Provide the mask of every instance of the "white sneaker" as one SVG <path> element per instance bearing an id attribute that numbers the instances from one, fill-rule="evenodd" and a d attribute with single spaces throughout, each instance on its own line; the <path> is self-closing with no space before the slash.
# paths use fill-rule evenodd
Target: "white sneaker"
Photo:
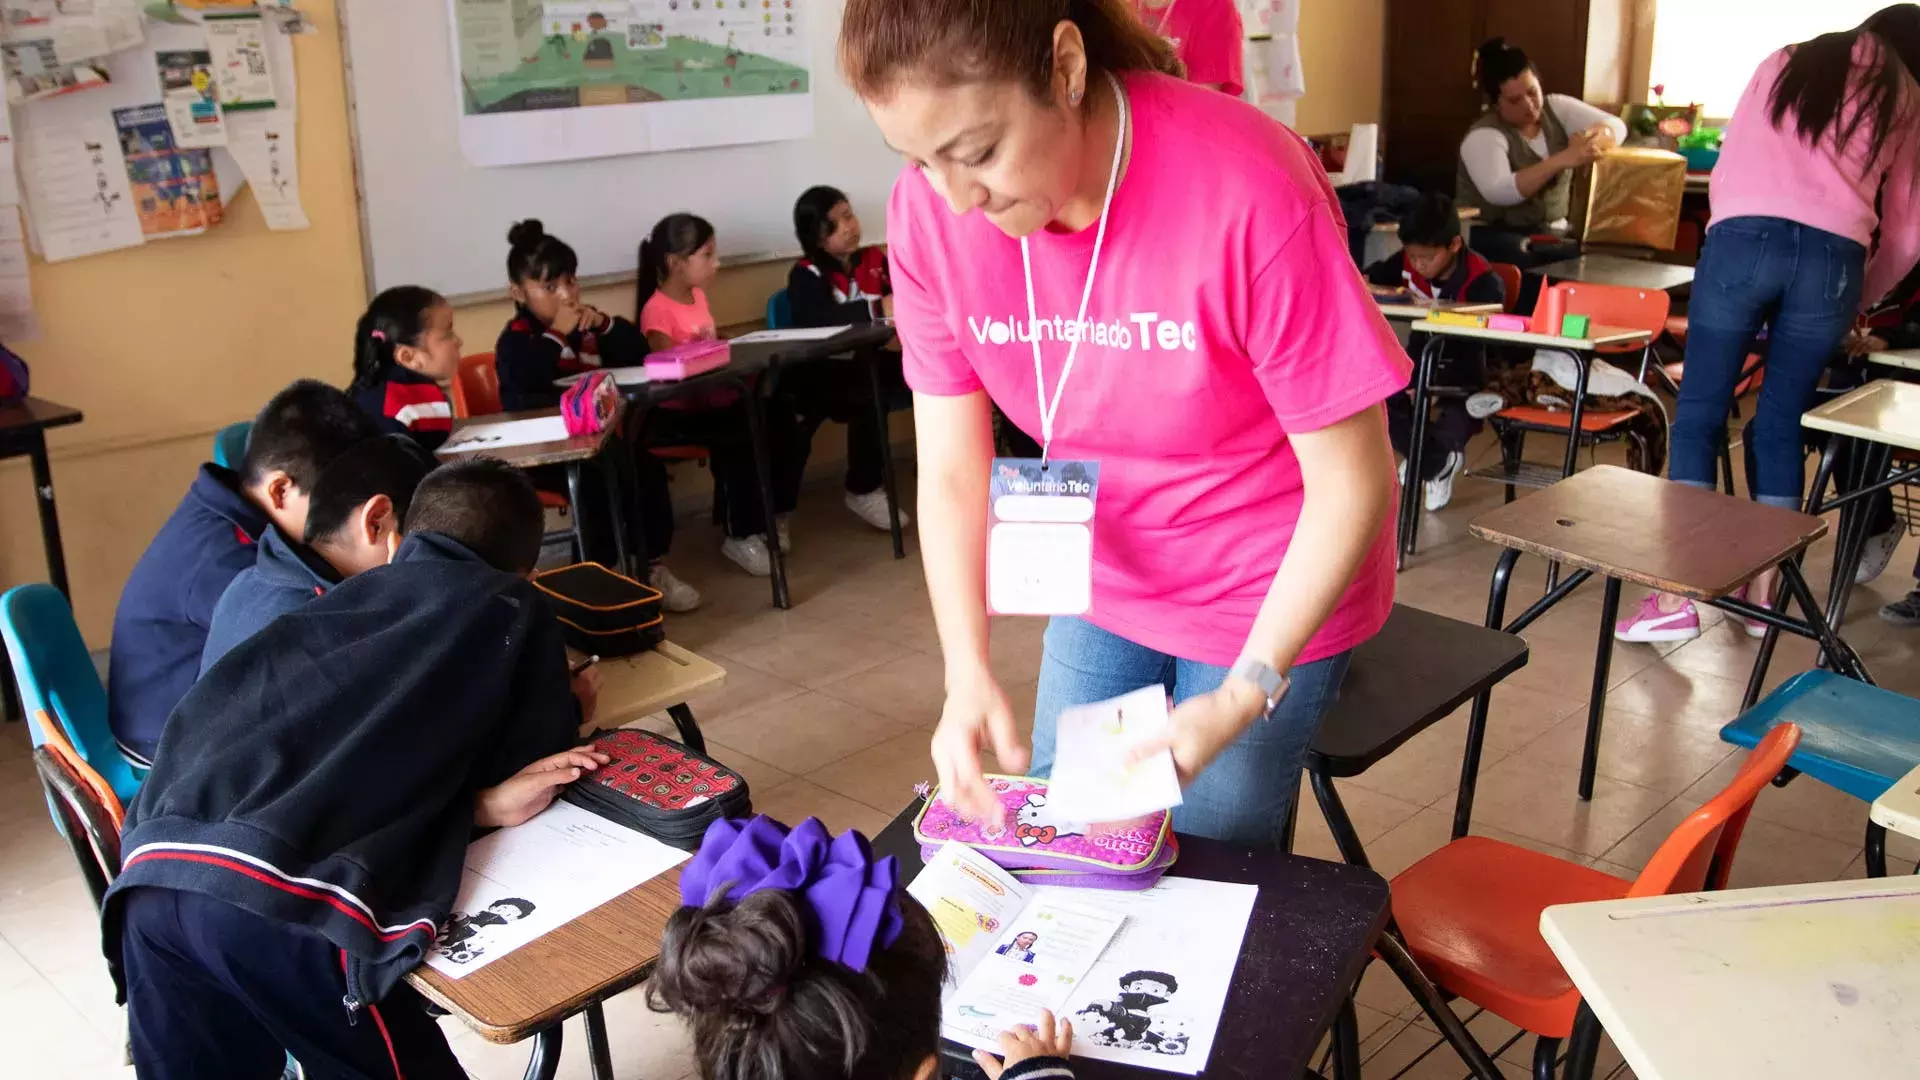
<path id="1" fill-rule="evenodd" d="M 668 613 L 681 613 L 693 611 L 701 605 L 703 599 L 698 590 L 675 575 L 663 563 L 654 563 L 650 569 L 649 584 L 663 595 L 662 605 Z"/>
<path id="2" fill-rule="evenodd" d="M 792 515 L 788 513 L 775 515 L 775 533 L 777 537 L 780 551 L 784 554 L 790 553 L 792 549 L 791 532 L 791 519 Z"/>
<path id="3" fill-rule="evenodd" d="M 722 554 L 753 576 L 766 577 L 771 575 L 771 558 L 763 535 L 755 535 L 744 538 L 727 538 L 722 545 Z"/>
<path id="4" fill-rule="evenodd" d="M 1865 584 L 1874 580 L 1884 572 L 1904 535 L 1903 523 L 1896 520 L 1892 527 L 1880 534 L 1868 538 L 1863 548 L 1861 559 L 1854 578 L 1855 584 Z"/>
<path id="5" fill-rule="evenodd" d="M 1474 419 L 1484 419 L 1497 413 L 1507 405 L 1502 395 L 1490 392 L 1480 392 L 1469 396 L 1465 403 L 1465 408 L 1469 416 Z"/>
<path id="6" fill-rule="evenodd" d="M 1424 486 L 1424 506 L 1428 512 L 1437 512 L 1449 504 L 1453 494 L 1454 484 L 1464 465 L 1464 455 L 1459 451 L 1449 452 L 1441 473 L 1435 478 L 1426 482 Z"/>
<path id="7" fill-rule="evenodd" d="M 845 506 L 864 522 L 879 530 L 892 531 L 885 490 L 881 488 L 865 494 L 857 495 L 850 492 L 845 495 Z M 903 508 L 899 513 L 900 527 L 905 530 L 910 524 L 910 517 Z"/>

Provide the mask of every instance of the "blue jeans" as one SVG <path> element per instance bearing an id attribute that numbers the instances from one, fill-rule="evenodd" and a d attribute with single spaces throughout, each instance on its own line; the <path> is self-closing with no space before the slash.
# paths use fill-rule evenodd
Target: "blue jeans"
<path id="1" fill-rule="evenodd" d="M 1753 465 L 1752 487 L 1758 502 L 1797 509 L 1805 482 L 1800 417 L 1809 408 L 1824 367 L 1851 326 L 1862 297 L 1866 249 L 1855 241 L 1789 220 L 1764 217 L 1737 217 L 1714 223 L 1709 231 L 1692 289 L 1683 381 L 1671 433 L 1670 479 L 1705 488 L 1715 487 L 1716 465 L 1741 367 L 1763 325 L 1769 333 L 1765 376 L 1755 414 L 1744 430 Z"/>
<path id="2" fill-rule="evenodd" d="M 1257 721 L 1188 788 L 1173 820 L 1177 831 L 1240 845 L 1271 848 L 1281 845 L 1285 820 L 1298 790 L 1304 754 L 1322 719 L 1337 699 L 1352 651 L 1292 668 L 1288 692 L 1273 712 Z M 1066 707 L 1106 700 L 1158 682 L 1177 704 L 1219 688 L 1229 669 L 1171 656 L 1142 646 L 1076 618 L 1055 617 L 1048 624 L 1038 688 L 1031 774 L 1042 778 L 1049 775 L 1054 756 L 1057 720 Z"/>

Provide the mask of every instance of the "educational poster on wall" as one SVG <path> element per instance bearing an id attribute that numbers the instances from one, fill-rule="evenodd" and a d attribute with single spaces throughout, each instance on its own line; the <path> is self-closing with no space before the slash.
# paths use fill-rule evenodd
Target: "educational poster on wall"
<path id="1" fill-rule="evenodd" d="M 66 123 L 29 125 L 22 133 L 23 178 L 39 246 L 49 263 L 143 244 L 145 234 L 136 207 L 117 131 L 111 117 L 101 115 Z"/>
<path id="2" fill-rule="evenodd" d="M 449 0 L 463 153 L 474 165 L 499 166 L 802 138 L 813 134 L 810 24 L 815 0 Z"/>
<path id="3" fill-rule="evenodd" d="M 150 105 L 114 110 L 113 115 L 127 167 L 135 208 L 147 239 L 197 235 L 221 221 L 223 212 L 210 149 L 182 149 L 176 146 L 164 106 Z"/>

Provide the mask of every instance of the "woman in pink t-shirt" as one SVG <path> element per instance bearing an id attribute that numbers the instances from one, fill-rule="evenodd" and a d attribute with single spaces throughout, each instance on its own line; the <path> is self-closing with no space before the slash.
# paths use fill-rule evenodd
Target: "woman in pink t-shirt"
<path id="1" fill-rule="evenodd" d="M 1238 97 L 1244 93 L 1244 28 L 1236 0 L 1137 0 L 1137 11 L 1143 24 L 1168 42 L 1186 68 L 1187 80 Z"/>
<path id="2" fill-rule="evenodd" d="M 994 551 L 1016 557 L 990 580 L 995 589 L 1048 591 L 1090 578 L 1090 608 L 1049 622 L 1038 693 L 1031 771 L 1048 773 L 1060 710 L 1160 684 L 1177 703 L 1167 741 L 1188 792 L 1175 820 L 1180 830 L 1253 845 L 1278 842 L 1310 737 L 1337 694 L 1351 649 L 1379 630 L 1392 604 L 1394 467 L 1380 403 L 1406 385 L 1410 366 L 1347 255 L 1345 228 L 1327 180 L 1302 140 L 1245 103 L 1164 75 L 1177 67 L 1164 41 L 1145 31 L 1124 0 L 848 0 L 840 45 L 844 70 L 889 142 L 909 159 L 890 204 L 888 237 L 905 371 L 915 394 L 923 557 L 946 665 L 946 705 L 932 751 L 945 792 L 975 814 L 996 813 L 979 754 L 989 746 L 1006 770 L 1028 769 L 1030 758 L 987 660 L 991 405 L 1042 442 L 1065 479 L 1098 474 L 1091 556 L 1042 568 L 1037 548 L 994 540 Z"/>

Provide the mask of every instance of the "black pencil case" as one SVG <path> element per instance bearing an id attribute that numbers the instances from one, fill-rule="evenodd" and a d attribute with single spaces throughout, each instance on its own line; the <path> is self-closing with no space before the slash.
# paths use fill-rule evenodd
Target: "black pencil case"
<path id="1" fill-rule="evenodd" d="M 712 821 L 751 814 L 749 788 L 744 778 L 712 759 L 666 737 L 638 729 L 619 729 L 599 734 L 586 748 L 603 752 L 612 760 L 564 789 L 563 798 L 608 819 L 630 827 L 683 850 L 695 850 Z"/>
<path id="2" fill-rule="evenodd" d="M 567 644 L 582 653 L 604 657 L 625 656 L 651 649 L 664 640 L 662 594 L 648 585 L 622 575 L 596 563 L 578 563 L 535 575 L 533 585 L 547 596 L 564 628 Z"/>

